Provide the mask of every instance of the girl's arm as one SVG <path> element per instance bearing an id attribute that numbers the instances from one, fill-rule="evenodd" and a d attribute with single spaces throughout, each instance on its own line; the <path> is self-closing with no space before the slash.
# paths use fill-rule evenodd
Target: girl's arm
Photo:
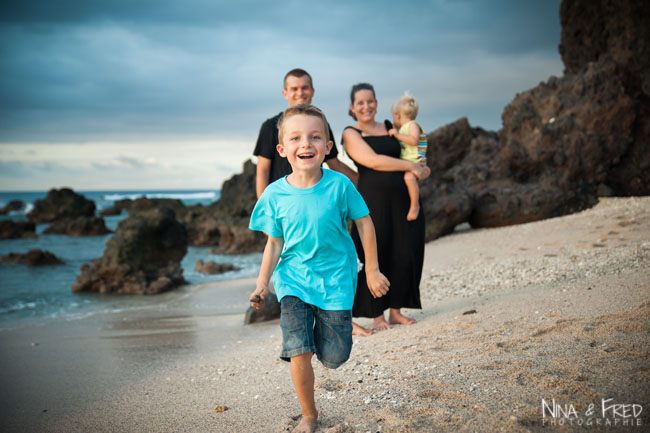
<path id="1" fill-rule="evenodd" d="M 425 164 L 416 163 L 375 153 L 373 149 L 365 142 L 359 132 L 351 128 L 347 128 L 343 134 L 343 140 L 346 151 L 351 158 L 357 162 L 371 169 L 379 171 L 409 171 L 414 173 L 417 178 L 421 180 L 429 176 L 430 172 L 429 168 Z"/>
<path id="2" fill-rule="evenodd" d="M 354 220 L 358 230 L 364 251 L 365 259 L 364 267 L 366 274 L 366 278 L 367 284 L 373 297 L 377 298 L 386 294 L 389 289 L 390 283 L 386 277 L 380 272 L 378 263 L 376 237 L 374 225 L 370 216 L 367 215 L 359 219 Z"/>
<path id="3" fill-rule="evenodd" d="M 251 295 L 249 299 L 252 306 L 258 310 L 263 307 L 264 299 L 269 295 L 268 284 L 270 279 L 280 257 L 284 243 L 284 239 L 281 237 L 273 237 L 269 236 L 264 250 L 261 267 L 257 281 L 256 289 Z"/>
<path id="4" fill-rule="evenodd" d="M 416 122 L 411 122 L 408 129 L 408 134 L 400 134 L 398 130 L 394 128 L 389 131 L 389 135 L 393 136 L 399 140 L 403 143 L 410 146 L 417 147 L 419 142 L 420 134 L 420 128 Z"/>

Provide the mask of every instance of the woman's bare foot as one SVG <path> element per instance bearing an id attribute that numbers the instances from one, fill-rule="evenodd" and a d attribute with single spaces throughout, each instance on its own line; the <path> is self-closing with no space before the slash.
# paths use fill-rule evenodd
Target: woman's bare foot
<path id="1" fill-rule="evenodd" d="M 299 424 L 292 430 L 292 433 L 312 433 L 316 430 L 317 424 L 318 415 L 312 416 L 307 416 L 303 415 L 301 420 Z"/>
<path id="2" fill-rule="evenodd" d="M 385 319 L 383 315 L 377 317 L 373 319 L 373 329 L 379 331 L 391 329 L 389 324 Z"/>
<path id="3" fill-rule="evenodd" d="M 410 325 L 416 323 L 415 319 L 410 318 L 403 315 L 401 313 L 399 309 L 391 309 L 389 314 L 389 318 L 390 324 L 397 324 Z"/>
<path id="4" fill-rule="evenodd" d="M 410 206 L 407 216 L 407 221 L 413 221 L 417 219 L 420 211 L 420 208 L 419 203 L 416 202 L 416 203 Z"/>
<path id="5" fill-rule="evenodd" d="M 352 335 L 354 335 L 369 336 L 374 334 L 374 330 L 366 328 L 361 326 L 354 322 L 352 322 L 353 328 Z"/>

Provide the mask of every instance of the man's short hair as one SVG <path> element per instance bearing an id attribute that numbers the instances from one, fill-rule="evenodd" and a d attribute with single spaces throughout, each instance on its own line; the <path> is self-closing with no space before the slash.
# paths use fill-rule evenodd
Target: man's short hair
<path id="1" fill-rule="evenodd" d="M 313 89 L 313 80 L 311 76 L 308 72 L 303 69 L 299 68 L 296 68 L 291 70 L 285 75 L 283 83 L 285 90 L 286 88 L 286 81 L 289 76 L 297 77 L 298 78 L 306 76 L 309 77 L 310 85 Z"/>

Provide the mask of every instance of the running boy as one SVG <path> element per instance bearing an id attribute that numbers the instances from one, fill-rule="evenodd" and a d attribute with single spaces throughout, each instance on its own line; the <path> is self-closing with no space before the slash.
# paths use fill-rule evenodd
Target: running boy
<path id="1" fill-rule="evenodd" d="M 394 128 L 390 129 L 388 133 L 399 140 L 401 148 L 400 158 L 414 162 L 426 162 L 426 156 L 427 138 L 420 125 L 415 122 L 418 111 L 418 105 L 412 96 L 406 93 L 392 106 L 391 110 L 393 117 Z M 407 216 L 407 221 L 413 221 L 417 219 L 420 210 L 419 199 L 419 191 L 418 180 L 412 172 L 405 172 L 404 177 L 410 200 L 410 206 Z"/>
<path id="2" fill-rule="evenodd" d="M 314 399 L 314 374 L 311 362 L 314 353 L 326 368 L 337 368 L 349 358 L 352 345 L 352 321 L 351 312 L 357 281 L 357 263 L 355 247 L 347 229 L 348 220 L 352 219 L 357 226 L 362 240 L 366 260 L 365 269 L 368 285 L 374 297 L 380 297 L 387 293 L 390 283 L 379 271 L 374 227 L 367 207 L 351 181 L 342 174 L 321 168 L 321 164 L 332 147 L 324 114 L 315 106 L 300 104 L 286 109 L 279 121 L 279 143 L 276 150 L 291 163 L 292 173 L 272 183 L 264 191 L 252 212 L 249 229 L 262 231 L 268 235 L 256 288 L 250 297 L 251 306 L 260 309 L 268 292 L 268 284 L 272 273 L 275 290 L 281 305 L 281 324 L 283 339 L 281 358 L 290 362 L 290 371 L 295 390 L 302 408 L 302 420 L 293 432 L 314 432 L 318 416 Z"/>

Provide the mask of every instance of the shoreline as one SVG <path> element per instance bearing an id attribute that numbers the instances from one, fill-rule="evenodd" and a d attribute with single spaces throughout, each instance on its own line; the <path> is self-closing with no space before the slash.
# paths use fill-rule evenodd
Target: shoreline
<path id="1" fill-rule="evenodd" d="M 501 228 L 461 231 L 426 244 L 421 292 L 424 310 L 405 310 L 419 322 L 411 326 L 398 326 L 370 337 L 355 337 L 351 359 L 338 370 L 326 370 L 315 360 L 317 404 L 321 414 L 318 432 L 535 431 L 573 431 L 585 428 L 543 416 L 541 400 L 575 406 L 583 422 L 588 404 L 611 398 L 619 404 L 640 404 L 644 408 L 637 421 L 650 424 L 650 371 L 648 367 L 650 336 L 650 197 L 604 199 L 594 208 L 566 216 Z M 5 390 L 2 431 L 88 431 L 175 432 L 179 431 L 278 432 L 295 425 L 300 409 L 294 396 L 286 364 L 278 359 L 281 334 L 277 320 L 243 327 L 243 313 L 217 317 L 210 309 L 220 291 L 236 285 L 243 292 L 252 279 L 190 286 L 194 315 L 179 314 L 182 306 L 135 317 L 119 316 L 41 330 L 34 335 L 15 333 L 9 338 L 1 333 L 3 356 L 2 380 Z M 589 431 L 606 431 L 608 426 L 589 426 Z M 225 412 L 214 412 L 216 406 L 228 406 Z M 40 344 L 30 346 L 40 334 Z"/>

